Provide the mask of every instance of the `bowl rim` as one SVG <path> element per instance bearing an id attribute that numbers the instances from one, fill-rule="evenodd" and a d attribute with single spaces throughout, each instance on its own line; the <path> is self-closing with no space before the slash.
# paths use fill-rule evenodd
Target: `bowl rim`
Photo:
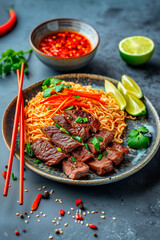
<path id="1" fill-rule="evenodd" d="M 98 33 L 91 25 L 80 20 L 69 18 L 56 18 L 54 19 L 48 20 L 43 22 L 35 27 L 30 34 L 29 39 L 30 44 L 34 51 L 35 51 L 39 54 L 43 56 L 51 59 L 64 60 L 69 60 L 73 59 L 72 60 L 76 59 L 83 58 L 91 54 L 96 51 L 99 45 L 100 41 L 100 37 Z M 33 44 L 32 39 L 33 34 L 37 29 L 43 25 L 44 25 L 50 22 L 58 21 L 60 20 L 64 21 L 69 20 L 73 20 L 71 21 L 79 22 L 85 25 L 91 29 L 95 33 L 97 41 L 96 46 L 89 52 L 81 56 L 76 57 L 72 57 L 66 58 L 53 56 L 46 54 L 42 52 Z"/>

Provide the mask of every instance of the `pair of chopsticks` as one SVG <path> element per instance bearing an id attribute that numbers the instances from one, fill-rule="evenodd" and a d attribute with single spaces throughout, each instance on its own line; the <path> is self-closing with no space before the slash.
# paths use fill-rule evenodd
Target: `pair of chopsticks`
<path id="1" fill-rule="evenodd" d="M 12 135 L 11 144 L 10 153 L 8 161 L 8 165 L 7 172 L 4 189 L 3 195 L 7 197 L 9 185 L 11 172 L 12 168 L 13 159 L 15 146 L 17 133 L 18 127 L 19 117 L 20 115 L 20 161 L 19 180 L 19 204 L 22 205 L 23 203 L 23 188 L 24 168 L 24 106 L 22 88 L 23 84 L 24 68 L 25 64 L 26 63 L 22 62 L 21 67 L 21 73 L 19 69 L 17 71 L 18 88 L 19 88 L 16 106 L 14 121 Z"/>

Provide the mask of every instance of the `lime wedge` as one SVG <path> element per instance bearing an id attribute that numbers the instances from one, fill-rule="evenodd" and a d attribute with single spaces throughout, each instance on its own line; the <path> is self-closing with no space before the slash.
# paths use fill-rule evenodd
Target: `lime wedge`
<path id="1" fill-rule="evenodd" d="M 126 101 L 125 99 L 115 86 L 110 82 L 107 80 L 105 80 L 105 90 L 107 94 L 108 94 L 116 101 L 120 108 L 120 110 L 124 110 L 126 107 Z"/>
<path id="2" fill-rule="evenodd" d="M 128 92 L 122 84 L 123 83 L 119 82 L 117 88 L 118 86 L 118 89 L 122 94 L 124 97 L 126 101 L 127 105 L 125 110 L 131 115 L 134 116 L 138 116 L 144 114 L 146 114 L 146 107 L 143 102 L 136 97 L 132 94 L 128 93 Z"/>
<path id="3" fill-rule="evenodd" d="M 125 75 L 123 75 L 121 79 L 122 81 L 123 86 L 128 90 L 128 93 L 130 93 L 134 95 L 138 98 L 139 98 L 139 99 L 143 97 L 142 91 L 141 90 L 138 84 L 131 78 Z"/>
<path id="4" fill-rule="evenodd" d="M 154 51 L 154 42 L 150 39 L 146 37 L 140 36 L 134 36 L 123 39 L 119 44 L 119 49 L 120 55 L 124 61 L 125 61 L 129 64 L 134 65 L 138 65 L 146 63 L 151 57 Z"/>

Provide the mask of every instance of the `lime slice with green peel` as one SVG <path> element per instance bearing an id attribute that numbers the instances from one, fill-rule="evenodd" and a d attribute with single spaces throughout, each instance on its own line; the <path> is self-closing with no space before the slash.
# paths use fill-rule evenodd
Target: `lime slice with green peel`
<path id="1" fill-rule="evenodd" d="M 139 98 L 139 99 L 143 97 L 142 91 L 141 90 L 138 84 L 131 78 L 125 75 L 123 75 L 121 79 L 123 85 L 128 91 L 128 93 L 130 93 L 134 95 L 138 98 Z"/>
<path id="2" fill-rule="evenodd" d="M 143 102 L 136 97 L 132 94 L 128 93 L 128 90 L 123 86 L 121 82 L 118 83 L 118 88 L 120 92 L 121 92 L 124 97 L 126 101 L 127 105 L 125 110 L 131 115 L 134 116 L 138 116 L 144 114 L 146 114 L 146 107 Z"/>
<path id="3" fill-rule="evenodd" d="M 120 110 L 124 110 L 126 107 L 126 101 L 125 99 L 115 86 L 110 82 L 107 80 L 105 80 L 105 90 L 107 94 L 108 94 L 116 101 L 120 108 Z"/>
<path id="4" fill-rule="evenodd" d="M 151 57 L 154 51 L 154 42 L 150 39 L 146 37 L 142 36 L 134 36 L 123 39 L 119 44 L 119 49 L 120 55 L 124 61 L 125 61 L 129 64 L 134 65 L 138 65 L 146 63 Z"/>

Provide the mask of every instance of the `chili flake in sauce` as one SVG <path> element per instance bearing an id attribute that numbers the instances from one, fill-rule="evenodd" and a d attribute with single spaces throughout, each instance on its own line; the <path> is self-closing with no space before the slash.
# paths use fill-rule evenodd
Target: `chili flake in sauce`
<path id="1" fill-rule="evenodd" d="M 73 31 L 57 31 L 59 32 L 55 32 L 43 38 L 39 45 L 39 50 L 48 55 L 54 56 L 57 57 L 67 58 L 74 57 L 78 57 L 86 54 L 92 50 L 92 46 L 88 38 L 81 34 Z"/>

